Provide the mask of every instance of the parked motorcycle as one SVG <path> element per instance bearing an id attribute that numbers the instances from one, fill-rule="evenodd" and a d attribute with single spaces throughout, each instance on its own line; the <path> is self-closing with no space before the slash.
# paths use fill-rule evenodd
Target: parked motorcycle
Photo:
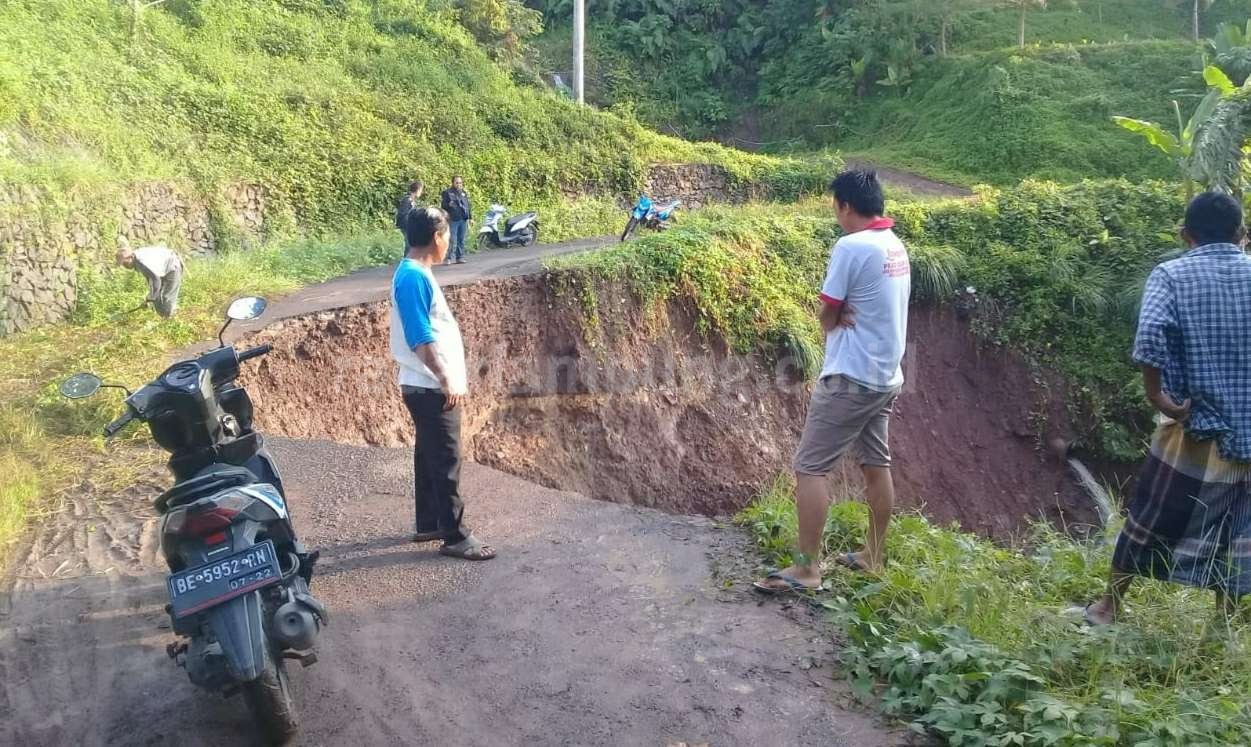
<path id="1" fill-rule="evenodd" d="M 530 246 L 537 241 L 539 225 L 536 211 L 528 212 L 503 220 L 507 210 L 503 205 L 493 204 L 485 216 L 483 224 L 480 230 L 477 244 L 479 251 L 491 248 L 504 248 L 512 246 Z"/>
<path id="2" fill-rule="evenodd" d="M 193 359 L 177 362 L 136 392 L 103 381 L 92 373 L 75 374 L 60 385 L 61 394 L 72 399 L 88 398 L 104 386 L 126 391 L 126 411 L 103 430 L 110 438 L 135 419 L 147 424 L 155 441 L 171 455 L 167 463 L 176 483 L 153 501 L 160 516 L 160 548 L 169 568 L 167 587 L 173 632 L 181 638 L 167 648 L 169 655 L 185 668 L 193 685 L 230 696 L 240 692 L 267 739 L 278 744 L 292 737 L 298 726 L 284 661 L 294 659 L 306 667 L 316 662 L 313 644 L 328 615 L 324 606 L 311 595 L 309 586 L 318 553 L 309 553 L 295 535 L 278 469 L 253 426 L 253 407 L 247 392 L 236 384 L 242 362 L 266 355 L 272 348 L 268 343 L 239 352 L 221 339 L 230 322 L 256 318 L 265 310 L 265 299 L 251 297 L 234 300 L 218 336 L 220 346 Z"/>
<path id="3" fill-rule="evenodd" d="M 673 214 L 680 205 L 681 201 L 676 199 L 658 204 L 653 202 L 648 196 L 643 194 L 631 210 L 630 217 L 621 237 L 622 243 L 629 239 L 639 225 L 654 230 L 662 230 L 668 227 L 668 222 L 676 219 Z"/>

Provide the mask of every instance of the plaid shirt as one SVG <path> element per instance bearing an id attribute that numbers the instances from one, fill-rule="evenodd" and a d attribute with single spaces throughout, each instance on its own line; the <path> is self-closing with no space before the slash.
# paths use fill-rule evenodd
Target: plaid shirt
<path id="1" fill-rule="evenodd" d="M 1188 433 L 1199 440 L 1217 439 L 1222 459 L 1251 463 L 1251 257 L 1232 244 L 1212 244 L 1193 249 L 1181 257 L 1158 265 L 1150 276 L 1145 289 L 1133 354 L 1135 362 L 1162 370 L 1163 389 L 1176 401 L 1192 399 L 1192 411 L 1186 426 Z"/>

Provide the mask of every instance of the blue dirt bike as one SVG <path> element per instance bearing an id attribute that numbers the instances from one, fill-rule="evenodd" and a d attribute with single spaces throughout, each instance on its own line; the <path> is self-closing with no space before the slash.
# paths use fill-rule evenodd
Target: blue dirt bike
<path id="1" fill-rule="evenodd" d="M 621 237 L 622 242 L 626 241 L 640 225 L 653 230 L 662 230 L 668 227 L 669 220 L 676 220 L 674 213 L 680 205 L 680 200 L 675 199 L 661 204 L 655 203 L 646 195 L 642 195 L 631 211 L 630 217 Z"/>

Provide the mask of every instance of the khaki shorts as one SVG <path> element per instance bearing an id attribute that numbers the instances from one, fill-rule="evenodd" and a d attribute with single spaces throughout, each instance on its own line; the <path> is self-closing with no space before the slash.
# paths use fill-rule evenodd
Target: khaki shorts
<path id="1" fill-rule="evenodd" d="M 823 378 L 814 386 L 802 436 L 793 461 L 794 472 L 805 475 L 824 476 L 832 470 L 836 462 L 854 442 L 857 446 L 861 465 L 888 467 L 891 463 L 888 441 L 888 426 L 893 404 L 900 391 L 880 392 L 870 389 L 842 376 L 836 375 Z"/>

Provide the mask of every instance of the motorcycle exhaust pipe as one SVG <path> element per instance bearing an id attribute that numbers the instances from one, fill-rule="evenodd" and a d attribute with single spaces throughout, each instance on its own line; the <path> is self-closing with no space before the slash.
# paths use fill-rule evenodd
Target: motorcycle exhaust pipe
<path id="1" fill-rule="evenodd" d="M 275 637 L 285 647 L 297 650 L 306 650 L 311 648 L 320 630 L 320 621 L 313 608 L 298 599 L 292 599 L 278 608 L 274 615 L 272 629 Z"/>

